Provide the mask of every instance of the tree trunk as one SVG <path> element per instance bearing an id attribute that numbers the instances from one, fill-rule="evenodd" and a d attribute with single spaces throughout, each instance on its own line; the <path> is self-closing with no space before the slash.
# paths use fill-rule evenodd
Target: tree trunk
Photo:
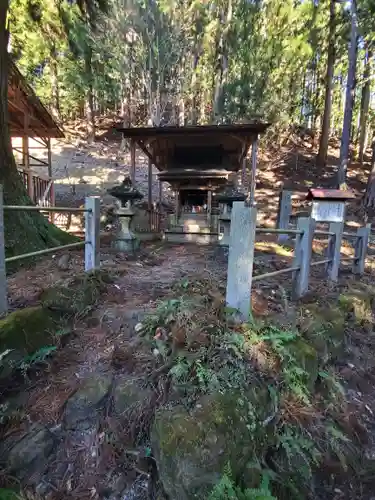
<path id="1" fill-rule="evenodd" d="M 372 50 L 367 50 L 366 53 L 364 73 L 363 74 L 364 84 L 362 90 L 361 105 L 360 114 L 359 137 L 359 161 L 362 165 L 365 151 L 366 143 L 367 122 L 368 116 L 369 107 L 370 99 L 370 72 L 372 56 Z"/>
<path id="2" fill-rule="evenodd" d="M 352 0 L 351 5 L 351 37 L 349 51 L 349 64 L 346 88 L 346 96 L 344 116 L 342 133 L 340 151 L 340 158 L 337 182 L 339 188 L 345 188 L 346 182 L 347 169 L 349 161 L 350 136 L 352 119 L 354 94 L 356 81 L 355 82 L 357 51 L 357 34 L 358 30 L 357 19 L 356 0 Z"/>
<path id="3" fill-rule="evenodd" d="M 1 0 L 0 5 L 0 131 L 0 182 L 3 186 L 4 196 L 4 204 L 9 205 L 32 205 L 31 200 L 28 196 L 15 162 L 12 151 L 8 117 L 8 55 L 7 51 L 8 39 L 8 32 L 6 26 L 7 13 L 9 5 L 9 0 Z M 49 223 L 45 217 L 39 213 L 29 212 L 5 211 L 4 215 L 5 235 L 5 248 L 7 257 L 55 246 L 74 240 L 71 236 Z"/>
<path id="4" fill-rule="evenodd" d="M 368 180 L 367 184 L 366 191 L 363 202 L 366 212 L 368 213 L 370 209 L 375 209 L 375 136 L 372 143 L 372 150 L 371 169 Z"/>
<path id="5" fill-rule="evenodd" d="M 334 73 L 335 51 L 335 31 L 336 27 L 335 14 L 335 0 L 330 0 L 330 9 L 329 32 L 329 42 L 328 49 L 327 66 L 325 84 L 325 97 L 323 121 L 318 156 L 318 164 L 325 166 L 327 157 L 328 145 L 330 131 L 330 127 L 332 104 L 333 80 Z"/>
<path id="6" fill-rule="evenodd" d="M 60 98 L 59 93 L 58 72 L 58 68 L 56 56 L 57 56 L 55 47 L 54 46 L 51 48 L 50 57 L 51 79 L 51 93 L 52 101 L 51 110 L 52 114 L 55 118 L 59 120 L 61 115 L 60 110 Z"/>
<path id="7" fill-rule="evenodd" d="M 85 112 L 87 127 L 87 139 L 89 143 L 94 142 L 95 138 L 95 125 L 94 116 L 93 93 L 93 83 L 92 60 L 92 53 L 91 48 L 87 47 L 85 55 L 85 70 L 87 81 L 87 87 L 85 99 Z"/>
<path id="8" fill-rule="evenodd" d="M 227 81 L 228 69 L 229 64 L 228 57 L 228 42 L 227 40 L 233 15 L 233 11 L 232 0 L 229 0 L 224 19 L 224 13 L 221 12 L 221 18 L 223 22 L 220 25 L 218 36 L 217 52 L 219 60 L 219 71 L 214 71 L 214 82 L 213 109 L 213 120 L 215 124 L 221 121 L 223 113 L 223 93 L 224 87 Z"/>

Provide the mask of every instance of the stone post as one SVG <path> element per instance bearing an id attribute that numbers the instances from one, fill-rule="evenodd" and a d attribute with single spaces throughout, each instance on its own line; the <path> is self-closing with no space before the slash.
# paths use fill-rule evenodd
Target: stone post
<path id="1" fill-rule="evenodd" d="M 301 218 L 303 217 L 297 219 L 297 229 L 303 231 L 302 234 L 296 236 L 296 242 L 294 256 L 293 266 L 299 266 L 299 270 L 294 273 L 293 280 L 293 299 L 300 299 L 308 290 L 311 258 L 312 250 L 312 244 L 315 226 L 315 220 L 311 218 Z"/>
<path id="2" fill-rule="evenodd" d="M 251 290 L 253 267 L 256 224 L 257 211 L 255 207 L 249 207 L 245 206 L 244 202 L 234 202 L 232 211 L 230 233 L 230 240 L 228 262 L 227 284 L 226 293 L 226 302 L 228 306 L 239 310 L 244 319 L 248 320 L 250 315 L 251 301 Z"/>
<path id="3" fill-rule="evenodd" d="M 354 274 L 361 275 L 365 272 L 365 261 L 367 253 L 369 238 L 371 230 L 371 224 L 367 224 L 366 226 L 362 227 L 357 230 L 357 236 L 356 241 L 354 247 L 355 252 L 353 266 L 352 271 Z"/>
<path id="4" fill-rule="evenodd" d="M 85 203 L 85 208 L 87 211 L 85 214 L 85 271 L 91 271 L 100 268 L 100 197 L 87 197 Z"/>
<path id="5" fill-rule="evenodd" d="M 279 196 L 279 202 L 277 222 L 277 229 L 288 229 L 289 227 L 290 218 L 292 210 L 292 191 L 281 190 Z M 280 234 L 278 237 L 278 242 L 281 243 L 287 241 L 289 237 L 287 234 Z"/>
<path id="6" fill-rule="evenodd" d="M 333 222 L 329 224 L 329 232 L 334 233 L 334 235 L 329 237 L 327 252 L 326 251 L 327 258 L 331 259 L 331 262 L 328 263 L 326 267 L 329 279 L 335 283 L 338 279 L 339 270 L 340 264 L 340 259 L 341 251 L 342 237 L 344 226 L 344 222 Z"/>

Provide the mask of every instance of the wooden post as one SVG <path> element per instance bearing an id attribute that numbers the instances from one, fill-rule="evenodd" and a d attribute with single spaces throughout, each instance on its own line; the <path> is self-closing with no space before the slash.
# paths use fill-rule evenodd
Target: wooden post
<path id="1" fill-rule="evenodd" d="M 153 167 L 151 159 L 148 159 L 148 208 L 151 212 L 152 208 L 152 182 L 153 178 L 152 173 L 152 167 Z"/>
<path id="2" fill-rule="evenodd" d="M 134 141 L 135 140 L 131 140 L 130 145 L 131 163 L 130 176 L 132 184 L 135 185 L 136 164 L 136 145 Z"/>
<path id="3" fill-rule="evenodd" d="M 331 258 L 331 262 L 327 263 L 326 269 L 330 280 L 336 282 L 338 279 L 340 264 L 341 247 L 342 241 L 342 237 L 344 226 L 344 222 L 333 222 L 329 224 L 329 231 L 335 234 L 329 237 L 327 252 L 326 251 L 327 258 Z"/>
<path id="4" fill-rule="evenodd" d="M 242 162 L 241 171 L 241 175 L 237 177 L 238 181 L 238 186 L 245 186 L 246 182 L 246 177 L 247 163 L 247 159 L 246 154 Z"/>
<path id="5" fill-rule="evenodd" d="M 175 194 L 175 222 L 176 226 L 178 224 L 180 208 L 180 194 L 178 189 L 176 189 Z"/>
<path id="6" fill-rule="evenodd" d="M 251 162 L 251 176 L 249 194 L 249 204 L 251 207 L 255 206 L 255 193 L 256 181 L 257 159 L 258 141 L 258 137 L 256 136 L 252 143 Z"/>
<path id="7" fill-rule="evenodd" d="M 160 211 L 162 208 L 163 192 L 163 183 L 160 179 L 159 182 L 159 190 L 158 199 L 159 197 Z"/>
<path id="8" fill-rule="evenodd" d="M 48 165 L 48 175 L 51 180 L 52 178 L 52 160 L 51 143 L 51 139 L 49 138 L 47 138 L 47 153 L 48 157 L 47 161 Z"/>
<path id="9" fill-rule="evenodd" d="M 362 275 L 365 270 L 365 261 L 367 253 L 368 243 L 371 230 L 371 224 L 367 224 L 366 226 L 362 227 L 357 230 L 357 236 L 354 248 L 354 255 L 355 259 L 353 263 L 353 267 L 352 270 L 353 274 Z"/>
<path id="10" fill-rule="evenodd" d="M 226 295 L 226 302 L 228 306 L 239 310 L 244 319 L 248 321 L 251 311 L 251 291 L 253 267 L 256 224 L 257 211 L 255 207 L 248 207 L 242 202 L 234 202 L 231 218 L 230 238 Z"/>
<path id="11" fill-rule="evenodd" d="M 311 218 L 301 218 L 303 217 L 297 219 L 297 228 L 304 232 L 300 235 L 297 235 L 295 249 L 293 266 L 299 266 L 299 270 L 294 273 L 293 286 L 293 299 L 300 299 L 308 290 L 312 247 L 312 243 L 315 226 L 315 220 Z"/>
<path id="12" fill-rule="evenodd" d="M 279 202 L 277 222 L 277 229 L 288 229 L 289 225 L 292 208 L 292 191 L 287 191 L 281 190 L 279 196 Z M 278 242 L 281 243 L 287 241 L 289 237 L 287 234 L 280 234 L 278 237 Z"/>
<path id="13" fill-rule="evenodd" d="M 32 202 L 35 202 L 34 197 L 34 190 L 33 177 L 32 172 L 30 168 L 29 143 L 29 136 L 28 138 L 29 130 L 29 117 L 27 113 L 25 113 L 24 118 L 24 131 L 22 139 L 22 150 L 24 167 L 26 171 L 28 178 L 28 194 Z"/>
<path id="14" fill-rule="evenodd" d="M 88 210 L 85 214 L 85 271 L 91 271 L 100 268 L 100 197 L 95 197 L 87 197 L 85 201 L 85 209 Z"/>
<path id="15" fill-rule="evenodd" d="M 4 186 L 0 185 L 0 314 L 6 313 L 8 308 L 7 303 L 7 284 L 6 277 L 5 254 L 5 249 L 4 228 L 3 205 L 3 187 Z"/>
<path id="16" fill-rule="evenodd" d="M 48 174 L 49 178 L 52 183 L 50 189 L 50 197 L 49 195 L 50 201 L 50 206 L 55 206 L 55 193 L 52 175 L 52 158 L 51 143 L 51 139 L 47 137 L 47 141 L 48 169 Z M 51 212 L 50 215 L 50 222 L 53 224 L 55 220 L 55 212 Z"/>
<path id="17" fill-rule="evenodd" d="M 211 187 L 209 187 L 207 193 L 207 223 L 210 229 L 210 232 L 212 229 L 211 227 L 212 223 L 212 191 Z"/>

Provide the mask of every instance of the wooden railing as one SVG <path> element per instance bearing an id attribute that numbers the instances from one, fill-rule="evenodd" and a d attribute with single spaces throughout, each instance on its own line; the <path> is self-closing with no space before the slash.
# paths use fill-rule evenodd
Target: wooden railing
<path id="1" fill-rule="evenodd" d="M 149 220 L 150 232 L 157 233 L 161 232 L 160 231 L 160 217 L 161 215 L 159 211 L 155 209 L 153 209 L 148 211 L 149 215 Z"/>
<path id="2" fill-rule="evenodd" d="M 26 189 L 31 199 L 36 205 L 45 207 L 54 206 L 55 201 L 54 196 L 54 187 L 53 180 L 46 176 L 41 175 L 34 172 L 30 170 L 20 168 L 18 169 Z"/>
<path id="3" fill-rule="evenodd" d="M 57 252 L 61 250 L 65 251 L 83 247 L 85 248 L 85 271 L 90 272 L 100 267 L 100 197 L 86 197 L 85 208 L 59 207 L 23 206 L 7 206 L 3 205 L 3 188 L 0 184 L 0 316 L 8 311 L 6 265 L 23 259 L 28 259 Z M 4 211 L 36 211 L 54 213 L 54 212 L 67 213 L 75 213 L 84 214 L 85 218 L 85 236 L 84 240 L 78 242 L 45 249 L 28 253 L 21 254 L 5 258 L 4 221 Z"/>

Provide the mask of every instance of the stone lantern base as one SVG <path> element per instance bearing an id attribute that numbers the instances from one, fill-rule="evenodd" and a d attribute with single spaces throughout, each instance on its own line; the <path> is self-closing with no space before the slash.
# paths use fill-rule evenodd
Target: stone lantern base
<path id="1" fill-rule="evenodd" d="M 135 251 L 139 247 L 140 243 L 134 234 L 130 229 L 131 221 L 135 213 L 132 208 L 126 207 L 122 207 L 116 209 L 115 213 L 118 219 L 118 229 L 115 238 L 113 242 L 113 247 L 120 252 L 131 253 Z"/>

